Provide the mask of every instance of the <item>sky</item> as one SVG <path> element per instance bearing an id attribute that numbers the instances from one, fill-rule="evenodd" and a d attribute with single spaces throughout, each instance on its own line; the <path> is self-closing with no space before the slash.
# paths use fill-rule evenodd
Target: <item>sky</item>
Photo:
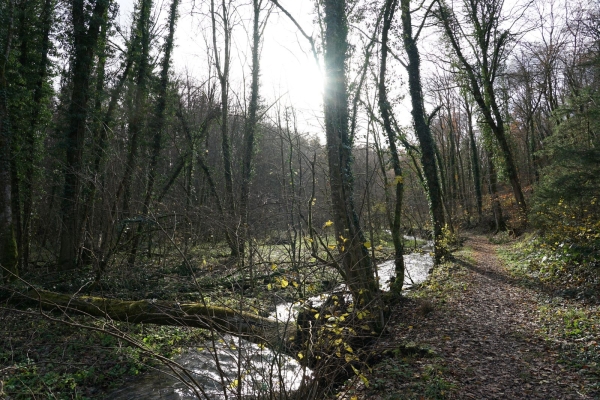
<path id="1" fill-rule="evenodd" d="M 287 17 L 277 10 L 271 13 L 265 32 L 261 56 L 261 96 L 265 105 L 270 106 L 280 99 L 284 105 L 293 105 L 298 115 L 299 128 L 308 133 L 321 134 L 322 96 L 323 81 L 321 71 L 313 57 L 307 41 Z M 179 17 L 175 39 L 176 47 L 173 56 L 173 68 L 176 74 L 188 74 L 201 82 L 206 79 L 208 68 L 206 40 L 211 41 L 211 21 L 205 13 L 208 7 L 197 0 L 182 0 L 179 10 Z M 233 91 L 239 96 L 243 96 L 243 87 L 249 87 L 250 63 L 250 49 L 248 37 L 252 27 L 249 17 L 251 12 L 251 2 L 247 0 L 239 9 L 233 35 L 232 64 L 231 78 Z M 294 17 L 308 34 L 313 33 L 313 0 L 281 0 L 280 2 Z M 118 0 L 120 8 L 119 23 L 124 27 L 129 27 L 131 23 L 131 14 L 136 0 Z M 155 0 L 154 7 L 160 9 L 159 22 L 165 24 L 170 0 Z"/>

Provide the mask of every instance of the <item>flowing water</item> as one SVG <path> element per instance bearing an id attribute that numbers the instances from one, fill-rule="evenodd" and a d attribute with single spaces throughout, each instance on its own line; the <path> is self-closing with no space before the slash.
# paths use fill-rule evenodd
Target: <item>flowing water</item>
<path id="1" fill-rule="evenodd" d="M 197 385 L 203 388 L 201 395 L 213 399 L 237 398 L 239 394 L 246 398 L 255 398 L 272 393 L 280 393 L 282 398 L 288 398 L 284 394 L 297 390 L 304 380 L 311 380 L 312 370 L 302 366 L 294 359 L 286 355 L 275 353 L 269 349 L 233 336 L 225 335 L 214 346 L 206 344 L 204 348 L 188 348 L 174 360 L 186 368 Z M 118 400 L 133 399 L 164 400 L 184 400 L 197 398 L 194 391 L 169 371 L 163 368 L 134 379 L 126 386 L 112 393 L 108 398 Z M 433 265 L 433 259 L 429 254 L 413 253 L 404 256 L 405 266 L 404 288 L 409 289 L 412 285 L 425 281 Z M 271 318 L 281 321 L 294 321 L 300 307 L 301 303 L 286 303 L 278 305 Z M 389 290 L 389 282 L 391 277 L 395 276 L 395 266 L 393 260 L 377 265 L 381 290 Z M 317 307 L 323 303 L 329 295 L 328 293 L 309 299 L 313 307 Z M 345 287 L 341 284 L 334 292 L 345 292 Z"/>
<path id="2" fill-rule="evenodd" d="M 287 355 L 275 353 L 267 348 L 230 335 L 226 335 L 208 348 L 190 348 L 174 360 L 187 369 L 197 386 L 201 386 L 203 391 L 198 393 L 203 397 L 214 399 L 237 398 L 255 398 L 265 394 L 267 399 L 270 393 L 281 393 L 283 398 L 287 398 L 284 393 L 296 391 L 303 381 L 312 379 L 312 372 Z M 194 390 L 163 367 L 162 370 L 149 373 L 133 381 L 128 385 L 112 393 L 108 398 L 118 400 L 145 399 L 185 400 L 198 398 Z M 190 378 L 185 379 L 189 384 Z"/>

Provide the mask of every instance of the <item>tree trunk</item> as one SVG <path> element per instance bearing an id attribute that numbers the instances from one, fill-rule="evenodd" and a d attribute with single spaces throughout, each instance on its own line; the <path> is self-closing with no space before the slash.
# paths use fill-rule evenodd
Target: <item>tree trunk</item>
<path id="1" fill-rule="evenodd" d="M 409 89 L 412 106 L 411 112 L 416 133 L 421 149 L 421 158 L 427 191 L 433 228 L 435 260 L 439 261 L 444 255 L 444 250 L 441 246 L 442 233 L 445 222 L 443 203 L 435 156 L 435 146 L 429 125 L 425 115 L 420 73 L 420 57 L 416 41 L 412 32 L 412 23 L 410 11 L 410 0 L 401 0 L 403 36 L 404 45 L 408 58 L 407 70 L 409 79 Z"/>
<path id="2" fill-rule="evenodd" d="M 37 71 L 38 75 L 36 81 L 33 97 L 33 107 L 27 139 L 27 152 L 34 155 L 36 138 L 36 130 L 40 121 L 40 113 L 44 96 L 44 84 L 48 75 L 50 40 L 50 33 L 54 19 L 53 16 L 53 7 L 54 5 L 52 0 L 45 0 L 41 16 L 42 31 L 41 56 Z M 31 234 L 31 217 L 33 213 L 33 193 L 35 174 L 34 163 L 27 163 L 24 176 L 23 197 L 22 240 L 22 261 L 25 268 L 29 262 Z"/>
<path id="3" fill-rule="evenodd" d="M 390 154 L 395 178 L 393 184 L 396 190 L 394 211 L 393 218 L 390 225 L 395 252 L 394 260 L 396 277 L 394 283 L 389 287 L 397 293 L 401 292 L 404 280 L 404 271 L 405 269 L 403 255 L 404 250 L 403 245 L 403 239 L 401 231 L 401 219 L 404 185 L 401 165 L 396 143 L 397 137 L 397 133 L 393 130 L 391 122 L 391 107 L 387 98 L 386 82 L 385 81 L 387 64 L 388 46 L 388 35 L 394 18 L 394 14 L 397 4 L 397 0 L 387 0 L 385 4 L 383 22 L 381 45 L 381 54 L 380 71 L 378 87 L 379 107 L 383 122 L 383 126 L 387 136 L 390 150 Z"/>
<path id="4" fill-rule="evenodd" d="M 464 98 L 465 109 L 467 114 L 467 118 L 468 130 L 471 154 L 471 161 L 473 174 L 473 178 L 476 198 L 477 210 L 479 221 L 482 219 L 482 201 L 481 178 L 481 173 L 480 160 L 474 133 L 472 117 L 472 110 L 468 100 Z"/>
<path id="5" fill-rule="evenodd" d="M 487 161 L 488 161 L 489 187 L 489 191 L 491 198 L 492 212 L 493 212 L 495 227 L 495 233 L 506 230 L 506 226 L 502 212 L 501 204 L 500 204 L 497 187 L 497 173 L 493 161 L 493 153 L 490 151 L 486 151 Z"/>
<path id="6" fill-rule="evenodd" d="M 221 60 L 217 46 L 216 15 L 214 0 L 211 0 L 211 16 L 213 40 L 213 49 L 216 67 L 217 72 L 221 89 L 221 144 L 223 160 L 225 187 L 225 209 L 230 220 L 233 218 L 235 213 L 235 199 L 233 185 L 232 163 L 231 146 L 229 138 L 229 103 L 229 86 L 230 52 L 231 26 L 229 25 L 228 10 L 224 0 L 221 5 L 222 9 L 222 16 L 224 41 L 223 60 Z M 231 257 L 239 257 L 239 249 L 238 240 L 230 240 Z M 237 236 L 231 220 L 226 222 L 227 237 L 231 239 Z"/>
<path id="7" fill-rule="evenodd" d="M 251 83 L 250 97 L 248 109 L 248 114 L 245 122 L 241 185 L 240 208 L 240 222 L 242 233 L 240 240 L 238 240 L 238 253 L 243 258 L 245 241 L 248 240 L 248 208 L 250 185 L 252 177 L 252 166 L 254 151 L 255 137 L 258 125 L 259 76 L 260 68 L 259 50 L 261 34 L 260 33 L 260 11 L 261 3 L 257 0 L 253 0 L 253 21 Z"/>
<path id="8" fill-rule="evenodd" d="M 80 225 L 79 216 L 79 195 L 82 169 L 84 141 L 88 111 L 90 77 L 94 62 L 93 61 L 96 51 L 100 27 L 103 23 L 110 0 L 97 0 L 86 30 L 85 2 L 81 0 L 72 0 L 72 13 L 74 56 L 72 90 L 68 114 L 69 118 L 65 141 L 66 147 L 66 161 L 64 171 L 65 178 L 63 199 L 61 209 L 62 220 L 63 224 L 60 241 L 59 268 L 64 270 L 76 267 L 80 239 L 79 234 Z"/>
<path id="9" fill-rule="evenodd" d="M 168 35 L 165 41 L 164 52 L 161 69 L 154 120 L 150 128 L 152 139 L 151 157 L 149 162 L 147 186 L 142 211 L 142 216 L 146 218 L 149 214 L 156 176 L 156 171 L 160 154 L 162 147 L 162 137 L 165 120 L 165 114 L 169 77 L 168 77 L 171 60 L 171 54 L 173 49 L 174 35 L 177 17 L 177 9 L 179 4 L 179 0 L 173 0 L 171 6 L 169 17 Z M 128 262 L 130 265 L 134 265 L 139 243 L 139 239 L 143 229 L 143 224 L 138 224 L 137 234 L 133 240 L 132 247 Z"/>
<path id="10" fill-rule="evenodd" d="M 137 29 L 139 32 L 139 57 L 137 60 L 137 67 L 135 81 L 135 92 L 132 111 L 129 120 L 129 148 L 123 177 L 117 193 L 117 201 L 121 191 L 123 195 L 122 210 L 123 219 L 130 216 L 131 190 L 131 185 L 135 172 L 138 159 L 138 155 L 146 108 L 148 94 L 147 87 L 150 70 L 149 60 L 150 54 L 150 32 L 152 0 L 140 0 L 141 4 L 139 18 L 137 25 Z"/>
<path id="11" fill-rule="evenodd" d="M 6 24 L 6 37 L 0 38 L 2 47 L 0 54 L 2 58 L 0 61 L 0 273 L 6 281 L 14 279 L 17 275 L 18 256 L 12 211 L 11 193 L 10 158 L 11 140 L 10 123 L 8 109 L 6 67 L 11 48 L 12 36 L 12 27 L 14 4 L 11 0 L 9 4 L 8 17 L 5 21 L 5 16 L 0 14 L 0 23 Z"/>
<path id="12" fill-rule="evenodd" d="M 324 0 L 325 42 L 325 64 L 326 84 L 324 95 L 325 126 L 329 169 L 329 179 L 334 222 L 345 280 L 353 296 L 357 308 L 367 308 L 376 329 L 383 328 L 381 301 L 378 294 L 379 290 L 374 274 L 372 261 L 364 244 L 365 240 L 354 205 L 353 188 L 352 157 L 349 130 L 348 94 L 346 83 L 346 56 L 348 48 L 347 39 L 346 1 L 340 0 Z"/>
<path id="13" fill-rule="evenodd" d="M 42 290 L 31 289 L 25 294 L 17 294 L 11 297 L 11 302 L 18 303 L 25 301 L 29 303 L 38 304 L 43 310 L 59 312 L 67 314 L 81 314 L 113 320 L 131 323 L 148 323 L 160 325 L 197 327 L 232 334 L 257 343 L 265 343 L 270 346 L 284 351 L 290 347 L 286 345 L 288 326 L 294 325 L 287 322 L 279 322 L 250 313 L 226 307 L 207 305 L 200 303 L 183 303 L 155 300 L 149 300 L 129 301 L 90 296 L 75 296 Z M 289 355 L 297 358 L 297 353 L 289 351 Z"/>

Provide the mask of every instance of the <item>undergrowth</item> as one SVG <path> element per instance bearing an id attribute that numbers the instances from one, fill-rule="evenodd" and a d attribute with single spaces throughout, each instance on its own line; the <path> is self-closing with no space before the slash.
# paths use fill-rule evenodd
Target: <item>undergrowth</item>
<path id="1" fill-rule="evenodd" d="M 37 315 L 5 309 L 0 315 L 2 322 L 0 333 L 0 398 L 21 399 L 41 398 L 46 399 L 84 399 L 102 397 L 104 393 L 118 386 L 126 377 L 138 375 L 157 365 L 153 354 L 169 357 L 178 353 L 181 348 L 199 341 L 203 332 L 197 329 L 144 325 L 130 325 L 113 322 L 109 324 L 86 317 L 73 317 L 70 321 L 98 329 L 105 329 L 126 334 L 142 345 L 144 349 L 130 345 L 125 341 L 107 333 L 68 325 L 62 322 L 48 320 Z"/>
<path id="2" fill-rule="evenodd" d="M 589 389 L 598 394 L 600 390 L 600 312 L 598 255 L 588 252 L 584 257 L 578 247 L 567 241 L 558 241 L 556 237 L 550 239 L 533 236 L 528 236 L 512 245 L 499 248 L 499 255 L 511 273 L 525 285 L 539 293 L 537 306 L 540 325 L 540 334 L 559 351 L 561 361 L 586 378 L 589 382 Z"/>

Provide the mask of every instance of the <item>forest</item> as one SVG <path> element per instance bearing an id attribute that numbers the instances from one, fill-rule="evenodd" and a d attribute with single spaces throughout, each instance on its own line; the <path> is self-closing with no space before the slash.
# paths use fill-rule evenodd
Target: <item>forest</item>
<path id="1" fill-rule="evenodd" d="M 596 398 L 600 395 L 600 6 L 595 1 L 524 0 L 1 0 L 0 11 L 0 399 L 168 398 L 179 399 L 291 399 Z M 293 90 L 275 94 L 273 60 L 289 56 L 319 71 L 320 79 L 289 75 L 310 90 L 310 112 Z M 181 64 L 182 54 L 194 53 L 192 67 Z"/>

